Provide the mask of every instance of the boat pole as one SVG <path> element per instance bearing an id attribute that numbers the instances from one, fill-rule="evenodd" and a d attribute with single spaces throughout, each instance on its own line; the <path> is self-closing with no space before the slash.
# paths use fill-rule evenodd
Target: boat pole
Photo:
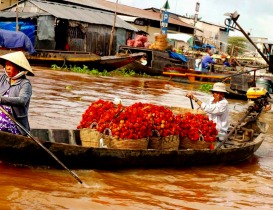
<path id="1" fill-rule="evenodd" d="M 116 25 L 117 12 L 118 0 L 116 0 L 115 10 L 114 17 L 114 22 L 112 27 L 110 39 L 109 48 L 109 57 L 111 55 L 112 47 L 114 37 L 115 23 Z"/>
<path id="2" fill-rule="evenodd" d="M 0 107 L 0 111 L 1 111 L 7 116 L 19 127 L 34 141 L 40 146 L 52 157 L 65 169 L 81 184 L 83 183 L 81 179 L 77 176 L 77 174 L 67 168 L 53 153 L 37 140 L 35 138 L 27 129 L 12 117 L 1 105 Z"/>
<path id="3" fill-rule="evenodd" d="M 229 76 L 223 77 L 222 80 L 223 78 L 222 82 L 228 78 L 232 78 L 231 77 L 243 74 L 248 73 L 254 71 L 255 72 L 259 70 L 267 68 L 268 67 L 258 67 L 260 68 L 256 68 L 251 70 L 244 71 L 236 74 L 232 74 Z"/>
<path id="4" fill-rule="evenodd" d="M 224 141 L 222 141 L 217 145 L 216 149 L 219 149 L 228 139 L 234 132 L 237 128 L 237 127 L 241 125 L 241 124 L 245 119 L 248 115 L 249 117 L 249 115 L 252 110 L 250 109 L 248 109 L 244 116 L 243 116 L 233 128 L 228 134 L 226 134 L 223 140 Z"/>
<path id="5" fill-rule="evenodd" d="M 238 19 L 240 15 L 236 12 L 230 14 L 230 18 L 231 18 L 238 28 L 239 29 L 235 28 L 235 29 L 239 30 L 255 48 L 263 59 L 265 60 L 268 65 L 272 68 L 273 68 L 273 65 L 266 57 L 256 45 L 251 39 L 249 36 L 242 28 L 238 23 L 237 20 Z"/>
<path id="6" fill-rule="evenodd" d="M 17 0 L 16 7 L 16 31 L 18 32 L 19 31 L 18 18 L 18 0 Z"/>

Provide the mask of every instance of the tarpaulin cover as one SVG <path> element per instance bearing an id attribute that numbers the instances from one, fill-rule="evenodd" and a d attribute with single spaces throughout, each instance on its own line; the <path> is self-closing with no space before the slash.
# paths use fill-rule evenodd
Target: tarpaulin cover
<path id="1" fill-rule="evenodd" d="M 0 29 L 0 46 L 7 48 L 13 49 L 14 48 L 24 48 L 30 54 L 36 53 L 32 43 L 30 39 L 27 35 L 20 31 L 16 32 L 17 31 L 12 31 Z"/>
<path id="2" fill-rule="evenodd" d="M 203 44 L 202 48 L 211 48 L 211 49 L 215 48 L 215 46 L 208 44 Z"/>
<path id="3" fill-rule="evenodd" d="M 170 57 L 171 58 L 172 58 L 183 61 L 184 62 L 188 62 L 188 58 L 183 55 L 169 50 L 168 52 Z"/>

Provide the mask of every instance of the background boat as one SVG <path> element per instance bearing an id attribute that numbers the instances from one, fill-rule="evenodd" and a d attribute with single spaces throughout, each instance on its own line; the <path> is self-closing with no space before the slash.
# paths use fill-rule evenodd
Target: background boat
<path id="1" fill-rule="evenodd" d="M 24 52 L 31 65 L 36 66 L 44 66 L 49 67 L 54 64 L 62 67 L 66 65 L 68 66 L 71 65 L 83 66 L 84 65 L 88 66 L 90 69 L 94 68 L 100 70 L 105 70 L 111 71 L 121 67 L 138 59 L 142 57 L 144 53 L 119 54 L 111 56 L 100 56 L 93 53 L 88 52 L 74 51 L 69 51 L 47 50 L 36 50 L 35 54 L 30 54 L 25 51 Z M 5 49 L 1 48 L 0 51 L 0 55 L 6 54 L 15 51 L 23 49 Z"/>
<path id="2" fill-rule="evenodd" d="M 166 51 L 157 50 L 153 49 L 150 49 L 142 47 L 120 46 L 119 50 L 125 52 L 135 53 L 139 53 L 140 52 L 145 54 L 145 59 L 146 57 L 147 63 L 143 66 L 139 60 L 137 60 L 127 65 L 122 67 L 125 68 L 129 70 L 133 70 L 137 73 L 143 73 L 154 76 L 159 76 L 163 75 L 164 68 L 169 67 L 179 67 L 187 69 L 190 69 L 193 65 L 193 59 L 189 57 L 189 61 L 185 62 L 180 59 L 171 58 L 169 53 Z"/>

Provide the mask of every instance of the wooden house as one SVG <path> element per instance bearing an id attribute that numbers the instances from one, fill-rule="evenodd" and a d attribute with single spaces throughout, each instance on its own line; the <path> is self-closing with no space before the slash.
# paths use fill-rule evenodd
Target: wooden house
<path id="1" fill-rule="evenodd" d="M 147 41 L 154 41 L 154 33 L 159 33 L 161 19 L 160 14 L 145 10 L 119 4 L 115 7 L 115 3 L 103 0 L 62 0 L 64 1 L 56 0 L 45 1 L 37 0 L 21 0 L 18 4 L 14 4 L 2 10 L 0 14 L 0 28 L 2 23 L 13 23 L 13 30 L 16 30 L 15 25 L 17 15 L 20 30 L 24 31 L 24 27 L 30 30 L 27 35 L 32 34 L 34 41 L 34 45 L 36 49 L 83 51 L 96 53 L 102 55 L 107 55 L 110 42 L 110 36 L 114 34 L 112 51 L 112 55 L 118 50 L 120 45 L 125 45 L 128 38 L 133 38 L 138 31 L 142 31 L 149 35 Z M 193 35 L 194 27 L 184 22 L 171 17 L 169 20 L 169 31 L 183 32 Z M 119 15 L 134 17 L 135 21 L 132 23 L 122 19 Z M 114 25 L 114 33 L 111 32 Z M 18 13 L 15 12 L 18 7 Z"/>
<path id="2" fill-rule="evenodd" d="M 112 29 L 114 20 L 114 13 L 98 10 L 83 6 L 56 2 L 33 0 L 23 0 L 18 3 L 18 6 L 15 4 L 1 11 L 0 16 L 0 25 L 2 29 L 15 30 L 18 23 L 18 29 L 24 32 L 27 31 L 27 35 L 34 39 L 34 45 L 36 49 L 59 50 L 82 51 L 96 53 L 102 55 L 108 55 L 110 39 Z M 116 16 L 115 33 L 113 44 L 113 50 L 112 54 L 114 54 L 118 46 L 116 45 L 119 43 L 125 44 L 127 35 L 127 33 L 134 33 L 139 30 L 128 23 L 117 17 Z M 18 21 L 16 21 L 16 17 L 18 14 Z M 18 7 L 18 12 L 15 11 Z"/>

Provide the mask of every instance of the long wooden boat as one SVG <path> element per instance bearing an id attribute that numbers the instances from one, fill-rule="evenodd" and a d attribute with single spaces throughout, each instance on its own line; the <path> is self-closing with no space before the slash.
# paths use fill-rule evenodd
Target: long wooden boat
<path id="1" fill-rule="evenodd" d="M 93 68 L 100 70 L 104 70 L 111 71 L 121 67 L 141 58 L 145 54 L 140 52 L 138 53 L 119 54 L 111 56 L 100 56 L 93 53 L 88 52 L 74 51 L 69 51 L 47 50 L 36 50 L 35 54 L 31 55 L 26 52 L 25 54 L 31 65 L 36 66 L 34 65 L 43 66 L 50 66 L 54 64 L 62 67 L 72 65 L 82 66 L 85 65 L 92 69 Z M 0 55 L 6 54 L 15 50 L 4 49 L 0 49 Z"/>
<path id="2" fill-rule="evenodd" d="M 200 82 L 200 83 L 204 82 L 209 83 L 222 82 L 222 81 L 226 79 L 226 84 L 230 82 L 225 78 L 229 78 L 232 74 L 234 72 L 229 71 L 207 72 L 196 71 L 192 69 L 179 68 L 167 67 L 169 68 L 164 68 L 163 75 L 166 76 L 170 77 L 170 80 L 178 82 L 187 83 L 196 83 Z"/>
<path id="3" fill-rule="evenodd" d="M 236 163 L 250 158 L 261 145 L 265 137 L 263 133 L 255 134 L 253 140 L 237 140 L 233 138 L 226 142 L 221 148 L 212 150 L 210 149 L 183 149 L 170 151 L 168 150 L 160 150 L 150 149 L 140 150 L 120 149 L 81 147 L 80 130 L 42 129 L 32 129 L 32 134 L 61 161 L 68 167 L 72 169 L 113 169 L 136 168 L 153 168 L 176 167 L 223 163 Z M 30 138 L 3 132 L 0 132 L 0 161 L 5 163 L 18 164 L 24 166 L 32 166 L 60 168 L 57 162 L 39 145 L 34 140 Z"/>

